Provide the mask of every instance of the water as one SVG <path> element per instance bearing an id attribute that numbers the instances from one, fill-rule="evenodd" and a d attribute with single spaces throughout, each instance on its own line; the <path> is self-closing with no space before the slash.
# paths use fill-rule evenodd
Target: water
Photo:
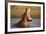
<path id="1" fill-rule="evenodd" d="M 32 19 L 32 22 L 29 22 L 29 28 L 34 27 L 40 27 L 40 19 Z M 22 19 L 18 19 L 12 18 L 11 21 L 11 28 L 21 28 L 17 25 L 19 25 L 19 21 Z"/>

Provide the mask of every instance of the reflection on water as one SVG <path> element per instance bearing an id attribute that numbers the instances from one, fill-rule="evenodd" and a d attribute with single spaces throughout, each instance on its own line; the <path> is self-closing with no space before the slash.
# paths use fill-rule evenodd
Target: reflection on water
<path id="1" fill-rule="evenodd" d="M 11 28 L 20 28 L 20 24 L 19 23 L 21 19 L 17 19 L 13 18 L 11 20 Z M 29 26 L 30 28 L 33 27 L 40 27 L 40 19 L 32 19 L 32 22 L 29 22 Z"/>

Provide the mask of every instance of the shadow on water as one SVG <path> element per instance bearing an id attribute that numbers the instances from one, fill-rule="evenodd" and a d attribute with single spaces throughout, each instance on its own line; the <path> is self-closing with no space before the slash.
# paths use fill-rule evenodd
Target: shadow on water
<path id="1" fill-rule="evenodd" d="M 13 28 L 21 28 L 20 25 L 20 23 L 15 23 L 10 27 Z"/>

